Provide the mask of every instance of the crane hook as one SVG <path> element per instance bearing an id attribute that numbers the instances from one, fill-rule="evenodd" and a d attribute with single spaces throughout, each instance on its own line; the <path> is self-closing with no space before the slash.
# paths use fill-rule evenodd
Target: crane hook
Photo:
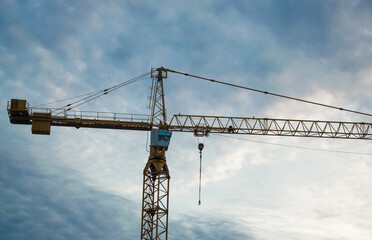
<path id="1" fill-rule="evenodd" d="M 199 151 L 200 149 L 200 155 L 204 147 L 204 144 L 203 143 L 199 143 L 198 146 Z"/>

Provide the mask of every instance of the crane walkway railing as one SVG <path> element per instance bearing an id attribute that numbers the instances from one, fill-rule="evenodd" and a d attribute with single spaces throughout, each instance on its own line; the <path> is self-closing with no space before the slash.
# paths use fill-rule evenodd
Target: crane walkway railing
<path id="1" fill-rule="evenodd" d="M 150 121 L 150 116 L 145 114 L 118 113 L 110 112 L 85 111 L 75 110 L 59 109 L 47 108 L 30 108 L 29 111 L 31 116 L 33 112 L 42 113 L 50 113 L 54 119 L 78 119 L 76 118 L 91 120 L 114 121 L 136 122 L 140 122 L 149 123 Z"/>

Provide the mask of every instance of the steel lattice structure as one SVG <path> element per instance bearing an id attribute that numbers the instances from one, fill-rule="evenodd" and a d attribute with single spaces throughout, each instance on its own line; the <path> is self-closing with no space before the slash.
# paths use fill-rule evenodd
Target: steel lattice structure
<path id="1" fill-rule="evenodd" d="M 145 167 L 143 175 L 143 191 L 142 214 L 141 234 L 141 238 L 145 240 L 163 240 L 167 239 L 168 219 L 169 190 L 169 181 L 170 177 L 167 164 L 163 155 L 165 154 L 160 151 L 157 155 L 153 153 Z M 157 149 L 153 149 L 153 151 L 157 151 Z"/>
<path id="2" fill-rule="evenodd" d="M 166 119 L 167 121 L 165 106 L 164 94 L 163 79 L 167 79 L 167 72 L 162 70 L 163 69 L 152 69 L 151 73 L 152 83 L 150 101 L 150 106 L 152 111 L 151 116 L 151 121 L 150 121 L 152 125 L 161 125 L 166 124 Z"/>
<path id="3" fill-rule="evenodd" d="M 11 99 L 7 107 L 10 123 L 15 124 L 31 125 L 32 133 L 50 135 L 51 126 L 59 126 L 81 128 L 96 128 L 126 130 L 168 132 L 168 144 L 172 132 L 190 132 L 198 136 L 206 136 L 212 133 L 225 134 L 263 135 L 282 136 L 352 139 L 372 140 L 372 123 L 356 122 L 281 119 L 215 116 L 193 115 L 174 115 L 168 124 L 167 120 L 165 106 L 163 80 L 167 78 L 167 72 L 181 73 L 176 71 L 163 68 L 159 68 L 151 70 L 152 84 L 150 101 L 151 115 L 126 114 L 93 112 L 87 112 L 63 110 L 56 114 L 54 109 L 45 109 L 29 108 L 26 100 Z M 165 156 L 168 145 L 155 145 L 150 146 L 150 155 L 143 172 L 143 188 L 141 234 L 141 240 L 167 240 L 168 236 L 169 190 L 170 175 Z M 159 141 L 165 141 L 159 136 Z M 202 78 L 211 81 L 216 80 Z"/>
<path id="4" fill-rule="evenodd" d="M 173 116 L 169 124 L 172 131 L 187 132 L 192 132 L 196 135 L 208 135 L 209 133 L 259 135 L 289 136 L 306 137 L 338 138 L 349 139 L 372 139 L 372 123 L 356 122 L 324 121 L 312 120 L 275 119 L 267 118 L 256 118 L 234 117 L 213 116 L 191 115 L 179 115 L 181 114 Z"/>

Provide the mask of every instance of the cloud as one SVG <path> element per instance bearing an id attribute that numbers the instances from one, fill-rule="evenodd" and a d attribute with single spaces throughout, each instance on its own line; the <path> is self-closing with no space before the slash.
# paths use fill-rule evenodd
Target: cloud
<path id="1" fill-rule="evenodd" d="M 244 171 L 245 178 L 240 176 L 237 181 L 230 181 L 218 184 L 219 194 L 214 196 L 210 195 L 204 198 L 208 205 L 208 198 L 214 197 L 220 213 L 233 215 L 236 221 L 241 223 L 245 226 L 249 226 L 251 232 L 260 237 L 270 239 L 274 237 L 280 239 L 296 238 L 307 239 L 336 239 L 341 238 L 352 239 L 354 235 L 367 240 L 370 234 L 370 224 L 368 208 L 370 204 L 369 198 L 370 192 L 370 181 L 366 178 L 371 170 L 369 162 L 370 157 L 364 157 L 356 159 L 352 156 L 340 159 L 337 155 L 323 154 L 308 155 L 300 151 L 290 150 L 296 154 L 293 159 L 279 159 L 263 168 L 262 165 L 251 166 Z M 232 195 L 232 189 L 240 189 L 239 195 Z M 277 149 L 276 155 L 283 156 Z M 234 202 L 234 204 L 223 204 L 228 202 Z"/>
<path id="2" fill-rule="evenodd" d="M 49 167 L 39 168 L 34 158 L 29 158 L 25 161 L 2 154 L 1 159 L 2 171 L 1 180 L 1 203 L 2 207 L 1 228 L 1 235 L 7 239 L 50 239 L 102 239 L 106 238 L 115 239 L 133 239 L 137 237 L 136 231 L 139 220 L 139 211 L 135 209 L 136 204 L 125 198 L 110 194 L 81 183 L 81 177 L 79 173 L 65 168 L 53 169 Z M 60 175 L 60 171 L 64 171 L 64 175 Z"/>
<path id="3" fill-rule="evenodd" d="M 2 166 L 0 180 L 2 212 L 0 219 L 1 232 L 11 239 L 24 239 L 28 236 L 52 236 L 56 239 L 94 239 L 138 238 L 143 169 L 148 157 L 145 134 L 124 131 L 52 127 L 52 136 L 31 136 L 29 126 L 10 125 L 5 109 L 7 100 L 14 98 L 26 99 L 33 105 L 107 88 L 160 66 L 264 90 L 367 112 L 371 112 L 370 79 L 371 5 L 366 1 L 309 2 L 286 1 L 232 1 L 228 4 L 221 1 L 159 1 L 113 1 L 102 3 L 98 1 L 5 1 L 0 2 L 0 56 L 1 106 L 0 117 L 2 134 L 0 147 Z M 201 239 L 333 239 L 337 236 L 353 239 L 353 234 L 361 239 L 371 234 L 368 219 L 369 198 L 369 158 L 296 149 L 216 137 L 206 138 L 203 154 L 203 206 L 196 208 L 199 159 L 197 143 L 204 140 L 185 134 L 174 134 L 167 159 L 171 172 L 170 236 L 175 239 L 185 236 Z M 315 107 L 175 75 L 170 73 L 165 81 L 167 117 L 174 113 L 234 116 L 369 121 L 368 118 Z M 79 108 L 83 110 L 138 113 L 146 113 L 149 81 L 141 81 Z M 369 152 L 369 142 L 252 136 L 247 139 L 318 148 Z"/>
<path id="4" fill-rule="evenodd" d="M 185 236 L 191 239 L 203 239 L 207 240 L 212 239 L 243 239 L 252 240 L 256 238 L 250 234 L 237 230 L 237 224 L 232 221 L 215 218 L 197 215 L 184 215 L 179 219 L 172 222 L 169 227 L 173 229 L 169 231 L 169 237 L 176 240 L 180 240 L 185 238 Z M 178 234 L 181 231 L 183 235 Z"/>
<path id="5" fill-rule="evenodd" d="M 0 199 L 2 207 L 1 230 L 2 235 L 8 239 L 27 239 L 31 238 L 44 239 L 50 238 L 57 239 L 134 239 L 139 237 L 138 227 L 140 214 L 139 204 L 135 204 L 126 198 L 85 184 L 86 178 L 79 172 L 67 167 L 53 165 L 41 166 L 42 162 L 31 157 L 26 160 L 4 155 L 1 156 L 2 174 L 0 179 L 2 195 Z M 169 236 L 175 239 L 182 239 L 186 235 L 193 239 L 224 239 L 228 238 L 241 239 L 255 239 L 240 231 L 233 221 L 216 218 L 211 219 L 206 216 L 179 215 L 179 218 L 171 216 Z"/>

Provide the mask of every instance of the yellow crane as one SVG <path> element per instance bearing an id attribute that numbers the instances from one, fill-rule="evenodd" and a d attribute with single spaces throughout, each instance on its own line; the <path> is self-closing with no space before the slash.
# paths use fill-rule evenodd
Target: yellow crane
<path id="1" fill-rule="evenodd" d="M 141 240 L 166 240 L 168 236 L 168 222 L 169 184 L 170 176 L 165 155 L 168 148 L 172 132 L 189 132 L 197 136 L 207 136 L 212 133 L 227 134 L 267 135 L 305 137 L 352 139 L 359 139 L 372 140 L 372 123 L 358 122 L 326 121 L 283 119 L 215 116 L 174 114 L 169 122 L 167 120 L 164 97 L 163 81 L 169 72 L 195 77 L 206 80 L 232 86 L 238 86 L 228 83 L 220 82 L 212 79 L 204 78 L 179 72 L 161 67 L 151 71 L 152 84 L 151 101 L 151 113 L 150 118 L 140 115 L 129 114 L 125 115 L 82 111 L 70 113 L 69 109 L 45 110 L 30 108 L 26 100 L 11 99 L 7 107 L 9 117 L 11 124 L 20 124 L 31 125 L 32 133 L 50 135 L 51 126 L 57 126 L 81 128 L 96 128 L 151 131 L 150 154 L 143 172 L 143 187 L 141 233 Z M 308 101 L 248 88 L 242 87 L 251 90 L 310 103 L 314 103 Z M 370 116 L 372 115 L 318 103 L 315 104 Z M 106 88 L 103 94 L 108 93 Z"/>

